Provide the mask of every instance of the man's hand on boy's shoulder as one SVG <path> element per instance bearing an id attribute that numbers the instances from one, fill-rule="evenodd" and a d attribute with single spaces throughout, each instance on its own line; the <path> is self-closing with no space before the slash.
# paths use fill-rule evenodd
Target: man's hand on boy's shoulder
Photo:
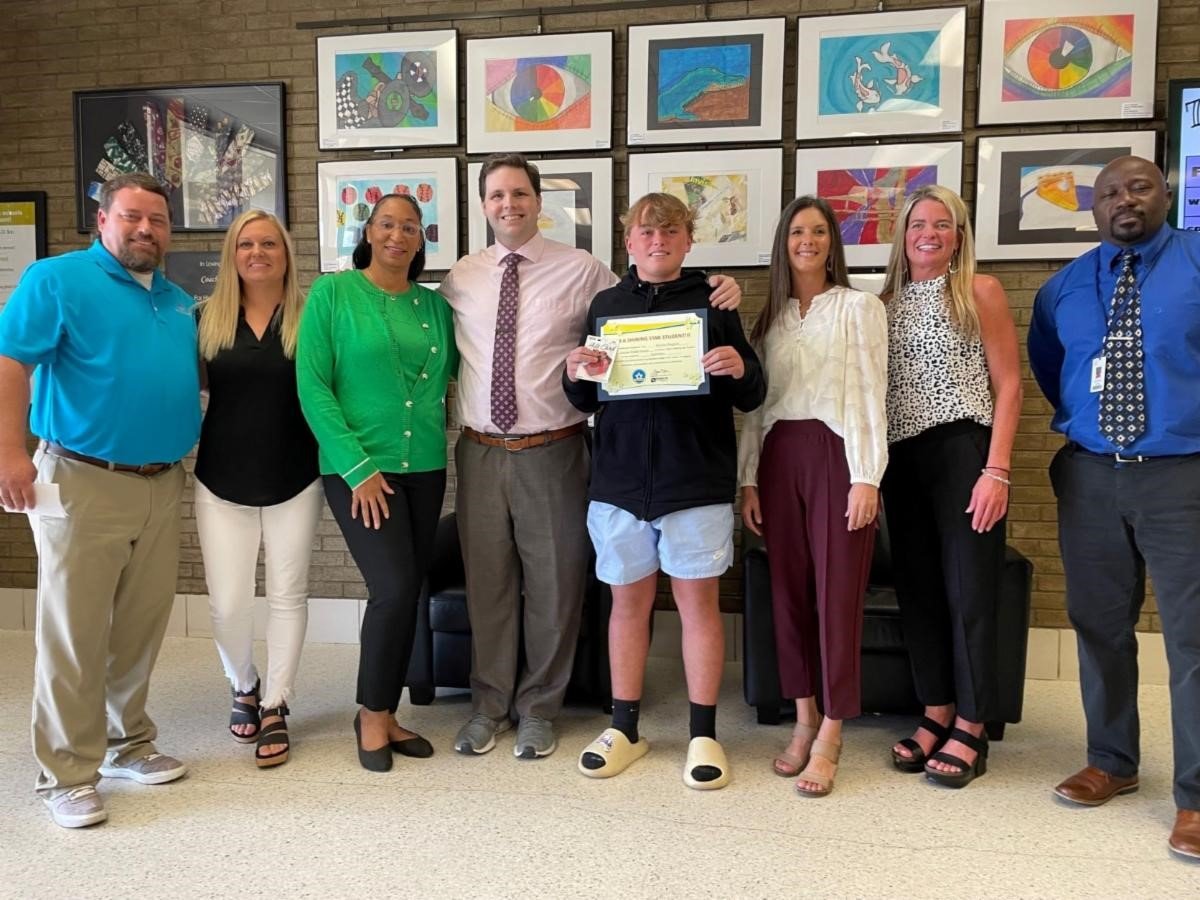
<path id="1" fill-rule="evenodd" d="M 705 372 L 710 375 L 729 376 L 735 379 L 741 379 L 745 373 L 745 362 L 738 350 L 732 346 L 726 345 L 713 348 L 704 355 L 701 361 Z"/>
<path id="2" fill-rule="evenodd" d="M 707 283 L 714 289 L 710 297 L 710 304 L 718 309 L 727 310 L 736 310 L 742 298 L 742 291 L 735 279 L 727 275 L 720 274 L 710 276 Z"/>

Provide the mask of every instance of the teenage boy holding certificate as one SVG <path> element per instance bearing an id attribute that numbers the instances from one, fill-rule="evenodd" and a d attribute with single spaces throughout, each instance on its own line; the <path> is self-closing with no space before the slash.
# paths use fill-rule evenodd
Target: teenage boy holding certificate
<path id="1" fill-rule="evenodd" d="M 744 335 L 737 312 L 709 308 L 705 273 L 681 268 L 692 243 L 693 219 L 690 210 L 674 196 L 654 192 L 637 201 L 624 218 L 626 247 L 635 264 L 618 285 L 598 293 L 590 305 L 584 336 L 617 337 L 616 354 L 610 358 L 603 341 L 577 347 L 567 357 L 563 381 L 568 400 L 581 411 L 596 414 L 587 525 L 597 553 L 597 577 L 612 586 L 613 607 L 608 630 L 613 692 L 613 724 L 582 751 L 579 770 L 590 778 L 615 776 L 648 751 L 648 742 L 638 734 L 638 717 L 659 569 L 669 576 L 683 626 L 683 654 L 690 704 L 690 742 L 683 777 L 689 788 L 720 789 L 729 781 L 729 764 L 715 734 L 715 713 L 724 658 L 724 634 L 718 603 L 718 578 L 732 563 L 733 502 L 736 491 L 736 445 L 733 408 L 749 411 L 761 405 L 766 391 L 760 363 Z M 698 319 L 706 323 L 697 341 L 675 339 Z M 687 370 L 699 370 L 698 378 L 688 379 Z"/>

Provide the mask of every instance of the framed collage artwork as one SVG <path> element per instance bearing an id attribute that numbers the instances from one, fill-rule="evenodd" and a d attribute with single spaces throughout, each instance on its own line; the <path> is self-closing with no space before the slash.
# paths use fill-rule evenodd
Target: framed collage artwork
<path id="1" fill-rule="evenodd" d="M 426 245 L 426 270 L 447 271 L 458 257 L 457 222 L 457 166 L 454 158 L 435 159 L 353 161 L 322 163 L 317 164 L 318 210 L 318 235 L 321 272 L 330 272 L 350 268 L 352 253 L 362 236 L 365 223 L 374 204 L 388 193 L 402 193 L 414 196 L 420 208 Z"/>
<path id="2" fill-rule="evenodd" d="M 940 184 L 958 192 L 961 188 L 963 143 L 946 142 L 801 149 L 796 152 L 796 196 L 813 194 L 827 200 L 838 220 L 848 266 L 852 268 L 883 267 L 887 265 L 893 238 L 907 195 L 921 186 Z"/>
<path id="3" fill-rule="evenodd" d="M 1165 165 L 1172 201 L 1169 221 L 1179 229 L 1200 231 L 1200 79 L 1173 80 L 1168 83 L 1168 113 L 1165 155 Z"/>
<path id="4" fill-rule="evenodd" d="M 319 146 L 321 150 L 444 145 L 457 144 L 457 31 L 451 30 L 416 32 L 396 32 L 317 38 L 317 74 L 319 121 Z"/>
<path id="5" fill-rule="evenodd" d="M 961 132 L 966 12 L 964 6 L 911 11 L 803 17 L 798 20 L 797 101 L 796 139 L 807 140 L 893 134 L 940 134 Z"/>
<path id="6" fill-rule="evenodd" d="M 611 158 L 591 158 L 530 160 L 540 169 L 542 209 L 538 228 L 545 237 L 585 250 L 595 256 L 607 266 L 612 266 L 613 202 L 613 163 Z M 494 244 L 494 235 L 482 211 L 477 189 L 482 163 L 470 163 L 467 168 L 468 248 L 472 253 Z"/>
<path id="7" fill-rule="evenodd" d="M 1078 120 L 1150 118 L 1153 114 L 1158 4 L 1149 0 L 991 0 L 984 4 L 981 37 L 978 124 L 1074 121 Z"/>
<path id="8" fill-rule="evenodd" d="M 769 264 L 775 225 L 779 215 L 782 184 L 782 149 L 773 148 L 681 153 L 631 154 L 628 159 L 630 204 L 650 191 L 674 194 L 691 208 L 695 216 L 695 231 L 692 249 L 687 258 L 687 265 L 699 267 L 757 266 Z"/>
<path id="9" fill-rule="evenodd" d="M 1124 131 L 980 138 L 978 143 L 977 188 L 975 207 L 976 256 L 981 260 L 1071 259 L 1092 248 L 1100 241 L 1093 217 L 1093 189 L 1097 175 L 1109 161 L 1128 154 L 1154 161 L 1156 140 L 1154 131 Z"/>
<path id="10" fill-rule="evenodd" d="M 757 19 L 630 27 L 628 31 L 627 100 L 628 146 L 708 142 L 778 141 L 781 137 L 785 26 L 784 18 Z"/>
<path id="11" fill-rule="evenodd" d="M 471 153 L 516 152 L 533 153 L 547 151 L 608 149 L 612 143 L 612 31 L 468 40 L 466 46 L 467 151 Z"/>

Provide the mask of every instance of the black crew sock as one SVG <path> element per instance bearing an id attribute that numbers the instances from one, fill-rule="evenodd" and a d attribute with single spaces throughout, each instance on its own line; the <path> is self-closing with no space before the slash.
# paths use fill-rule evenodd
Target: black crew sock
<path id="1" fill-rule="evenodd" d="M 691 738 L 701 737 L 716 738 L 715 724 L 716 720 L 716 705 L 704 705 L 690 702 L 689 730 Z"/>
<path id="2" fill-rule="evenodd" d="M 637 743 L 639 739 L 638 727 L 640 711 L 640 700 L 623 700 L 613 697 L 612 727 L 620 731 L 628 738 L 631 743 Z"/>

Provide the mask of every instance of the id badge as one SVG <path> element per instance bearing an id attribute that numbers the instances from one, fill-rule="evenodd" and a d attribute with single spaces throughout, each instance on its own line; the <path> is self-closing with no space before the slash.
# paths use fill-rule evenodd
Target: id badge
<path id="1" fill-rule="evenodd" d="M 1106 357 L 1102 355 L 1093 359 L 1091 367 L 1090 390 L 1093 394 L 1103 391 L 1105 384 L 1106 362 Z"/>

